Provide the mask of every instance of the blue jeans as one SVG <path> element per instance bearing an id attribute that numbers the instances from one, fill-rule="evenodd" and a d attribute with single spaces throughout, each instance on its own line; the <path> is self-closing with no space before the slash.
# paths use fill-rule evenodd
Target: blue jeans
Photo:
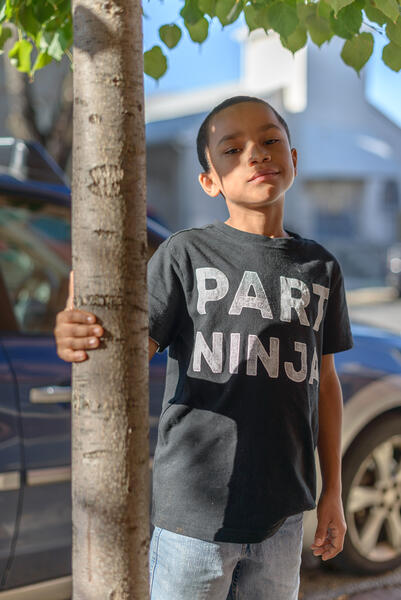
<path id="1" fill-rule="evenodd" d="M 300 580 L 300 569 L 303 529 L 303 512 L 288 518 L 274 535 L 260 543 L 252 544 L 245 544 L 221 542 L 209 542 L 181 535 L 156 527 L 153 533 L 150 549 L 150 580 L 151 600 L 297 600 Z"/>

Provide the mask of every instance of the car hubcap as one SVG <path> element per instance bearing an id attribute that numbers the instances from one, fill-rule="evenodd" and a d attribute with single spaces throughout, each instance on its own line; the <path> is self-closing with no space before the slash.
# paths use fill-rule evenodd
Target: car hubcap
<path id="1" fill-rule="evenodd" d="M 352 543 L 361 555 L 370 560 L 375 562 L 392 560 L 401 554 L 401 435 L 397 435 L 378 445 L 362 463 L 353 480 L 345 508 L 348 527 L 348 533 Z"/>

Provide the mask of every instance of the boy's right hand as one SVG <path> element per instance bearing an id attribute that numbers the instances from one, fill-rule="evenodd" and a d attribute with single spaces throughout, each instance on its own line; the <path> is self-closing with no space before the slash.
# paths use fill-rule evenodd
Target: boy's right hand
<path id="1" fill-rule="evenodd" d="M 56 320 L 56 326 L 54 330 L 57 346 L 57 353 L 60 358 L 68 362 L 82 362 L 88 358 L 87 354 L 84 350 L 96 349 L 100 344 L 100 338 L 104 332 L 103 328 L 96 322 L 96 318 L 93 314 L 73 307 L 73 273 L 71 270 L 69 285 L 69 294 L 65 310 L 58 313 Z"/>

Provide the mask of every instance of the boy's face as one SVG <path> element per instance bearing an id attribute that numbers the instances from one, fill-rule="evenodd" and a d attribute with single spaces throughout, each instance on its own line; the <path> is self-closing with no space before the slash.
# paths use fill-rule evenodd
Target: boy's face
<path id="1" fill-rule="evenodd" d="M 213 117 L 209 125 L 209 142 L 207 150 L 210 172 L 199 175 L 199 180 L 205 192 L 213 198 L 222 192 L 228 204 L 257 209 L 262 209 L 278 202 L 283 204 L 285 192 L 290 188 L 296 174 L 297 154 L 295 149 L 291 149 L 285 130 L 271 109 L 262 103 L 244 102 L 226 108 Z"/>

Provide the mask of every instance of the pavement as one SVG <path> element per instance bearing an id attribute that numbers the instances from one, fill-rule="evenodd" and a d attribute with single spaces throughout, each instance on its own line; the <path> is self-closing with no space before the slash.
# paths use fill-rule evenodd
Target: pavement
<path id="1" fill-rule="evenodd" d="M 369 288 L 347 291 L 347 301 L 350 315 L 353 321 L 362 324 L 367 324 L 375 326 L 396 334 L 401 335 L 401 300 L 393 288 L 387 287 L 381 288 Z"/>
<path id="2" fill-rule="evenodd" d="M 350 596 L 340 596 L 337 600 L 401 600 L 401 585 L 396 587 L 388 588 L 384 588 L 363 593 L 358 593 L 354 595 Z"/>
<path id="3" fill-rule="evenodd" d="M 387 286 L 381 287 L 368 287 L 352 290 L 348 290 L 346 293 L 347 303 L 349 307 L 364 305 L 380 304 L 396 300 L 398 297 L 397 291 L 393 287 Z"/>
<path id="4" fill-rule="evenodd" d="M 378 575 L 360 576 L 342 572 L 331 569 L 327 566 L 311 569 L 301 568 L 301 582 L 299 600 L 401 600 L 401 567 Z"/>

